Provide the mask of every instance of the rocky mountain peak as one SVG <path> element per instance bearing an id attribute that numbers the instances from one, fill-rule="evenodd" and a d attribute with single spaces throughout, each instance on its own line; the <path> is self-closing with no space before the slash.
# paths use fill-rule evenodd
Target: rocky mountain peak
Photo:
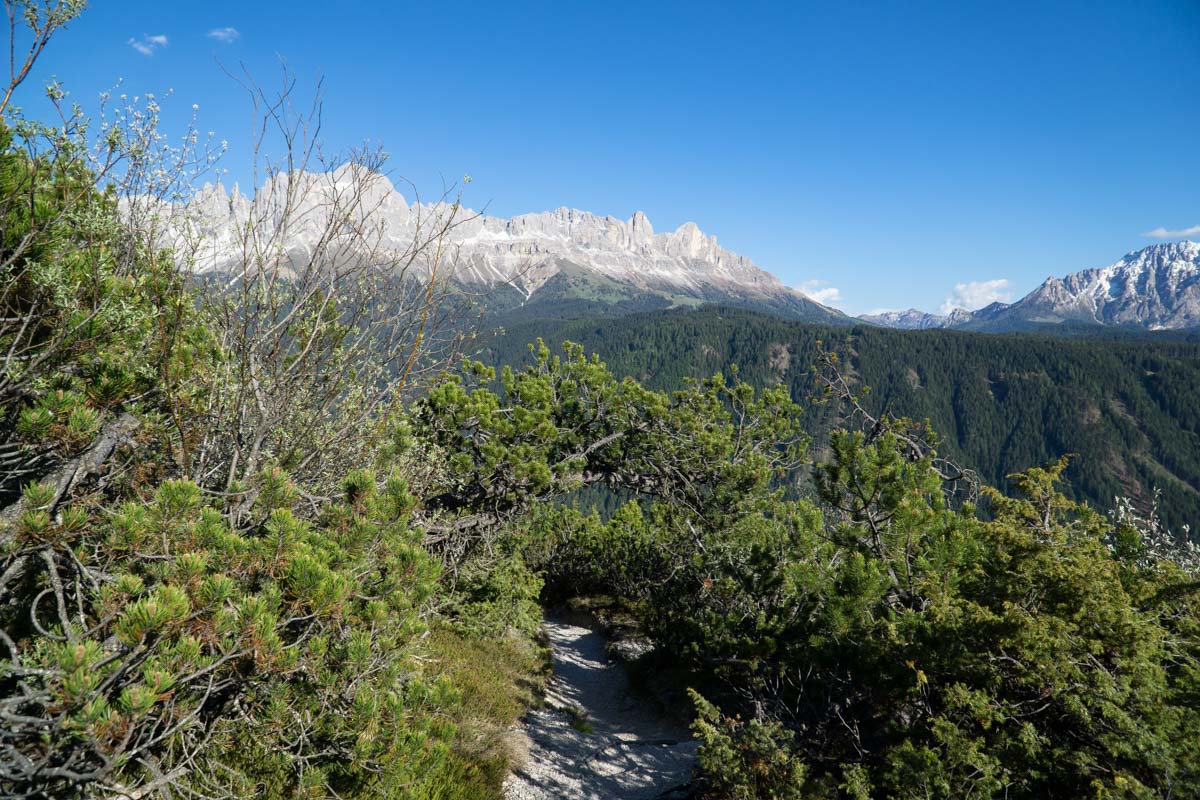
<path id="1" fill-rule="evenodd" d="M 628 224 L 635 240 L 646 240 L 651 238 L 654 234 L 653 228 L 648 218 L 641 210 L 635 211 Z"/>
<path id="2" fill-rule="evenodd" d="M 1186 240 L 1152 245 L 1129 253 L 1115 263 L 1062 276 L 1050 276 L 1031 292 L 1011 305 L 997 304 L 972 312 L 953 313 L 935 326 L 940 327 L 963 327 L 982 330 L 1007 330 L 1068 322 L 1087 325 L 1113 325 L 1160 329 L 1200 328 L 1200 243 Z M 880 315 L 867 321 L 894 327 L 914 327 L 914 317 Z M 926 315 L 922 322 L 926 326 L 936 320 L 936 315 Z"/>
<path id="3" fill-rule="evenodd" d="M 844 319 L 841 314 L 815 303 L 741 255 L 725 249 L 691 221 L 670 232 L 656 233 L 647 215 L 639 209 L 626 220 L 561 206 L 554 210 L 503 218 L 462 209 L 448 239 L 455 263 L 455 277 L 464 284 L 490 286 L 508 283 L 530 298 L 563 272 L 615 284 L 633 296 L 658 295 L 674 302 L 733 302 L 743 305 L 802 310 L 824 320 Z M 361 167 L 346 165 L 325 173 L 274 174 L 249 199 L 235 189 L 231 194 L 220 184 L 204 186 L 174 217 L 185 222 L 191 242 L 198 234 L 205 239 L 196 262 L 200 270 L 236 270 L 239 250 L 233 243 L 248 221 L 271 227 L 286 239 L 281 250 L 291 254 L 318 253 L 317 241 L 333 213 L 366 222 L 385 248 L 403 251 L 429 219 L 448 207 L 409 203 L 385 176 L 363 172 Z M 286 230 L 282 229 L 285 207 L 294 209 Z"/>

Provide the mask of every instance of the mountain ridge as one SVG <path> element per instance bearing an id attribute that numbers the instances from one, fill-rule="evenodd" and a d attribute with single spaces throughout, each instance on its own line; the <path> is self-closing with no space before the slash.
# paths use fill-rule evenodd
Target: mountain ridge
<path id="1" fill-rule="evenodd" d="M 909 329 L 948 328 L 993 332 L 1068 325 L 1074 326 L 1124 327 L 1152 330 L 1186 330 L 1200 327 L 1200 243 L 1185 240 L 1177 242 L 1159 243 L 1129 253 L 1111 265 L 1077 271 L 1062 277 L 1050 276 L 1031 292 L 1011 304 L 995 303 L 974 311 L 956 309 L 949 315 L 930 314 L 913 309 L 859 316 L 861 320 L 886 327 Z"/>
<path id="2" fill-rule="evenodd" d="M 447 257 L 452 261 L 454 279 L 467 287 L 513 287 L 524 297 L 520 302 L 562 301 L 564 291 L 586 301 L 601 295 L 616 303 L 658 296 L 669 306 L 717 302 L 765 310 L 806 321 L 853 325 L 852 318 L 817 302 L 745 257 L 721 246 L 715 236 L 706 234 L 693 222 L 685 222 L 673 231 L 656 232 L 645 213 L 638 210 L 627 219 L 562 207 L 557 209 L 503 218 L 461 208 L 446 237 Z M 228 192 L 222 184 L 205 184 L 188 203 L 170 207 L 167 239 L 172 244 L 187 240 L 190 246 L 175 249 L 191 253 L 196 272 L 237 272 L 246 259 L 239 251 L 239 237 L 252 220 L 264 238 L 279 237 L 281 255 L 294 261 L 310 257 L 322 246 L 330 215 L 345 213 L 370 232 L 381 252 L 403 253 L 428 221 L 452 208 L 444 203 L 409 203 L 387 177 L 351 166 L 328 172 L 273 175 L 250 199 L 235 186 Z M 349 191 L 361 195 L 347 200 Z"/>
<path id="3" fill-rule="evenodd" d="M 498 308 L 551 305 L 561 309 L 573 303 L 592 314 L 598 306 L 614 309 L 691 306 L 713 303 L 756 309 L 807 322 L 852 325 L 858 322 L 903 329 L 949 328 L 987 332 L 1089 326 L 1167 330 L 1200 329 L 1200 244 L 1189 241 L 1156 244 L 1130 253 L 1111 265 L 1048 278 L 1034 290 L 1011 304 L 997 303 L 972 311 L 955 309 L 948 314 L 932 314 L 913 309 L 850 317 L 788 286 L 747 257 L 725 248 L 691 221 L 671 231 L 657 232 L 644 212 L 636 211 L 627 219 L 565 207 L 504 218 L 441 203 L 410 203 L 386 176 L 351 165 L 330 171 L 273 174 L 250 198 L 235 187 L 207 184 L 186 204 L 172 206 L 167 245 L 189 239 L 196 272 L 235 272 L 248 260 L 237 239 L 253 219 L 267 239 L 278 239 L 279 258 L 304 264 L 330 244 L 324 240 L 332 216 L 345 214 L 360 230 L 368 230 L 380 252 L 402 253 L 450 209 L 459 215 L 446 232 L 445 258 L 452 263 L 453 279 L 467 289 L 490 288 Z"/>

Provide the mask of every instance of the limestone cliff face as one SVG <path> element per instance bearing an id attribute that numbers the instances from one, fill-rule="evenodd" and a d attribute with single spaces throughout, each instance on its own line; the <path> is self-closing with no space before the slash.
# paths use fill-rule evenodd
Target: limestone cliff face
<path id="1" fill-rule="evenodd" d="M 627 220 L 564 207 L 550 211 L 503 218 L 460 209 L 448 238 L 448 258 L 460 283 L 478 286 L 509 284 L 530 298 L 558 274 L 585 275 L 636 292 L 661 295 L 677 301 L 732 301 L 806 310 L 831 319 L 844 317 L 789 287 L 745 257 L 724 248 L 689 221 L 673 231 L 656 233 L 646 215 L 638 210 Z M 171 236 L 190 244 L 176 249 L 193 253 L 194 267 L 198 272 L 237 272 L 248 259 L 243 245 L 245 228 L 253 219 L 262 239 L 271 239 L 280 253 L 293 260 L 312 256 L 330 243 L 320 241 L 335 207 L 355 225 L 368 230 L 383 252 L 402 252 L 448 208 L 443 205 L 410 204 L 385 176 L 356 174 L 351 167 L 328 172 L 273 176 L 249 198 L 237 188 L 207 185 L 185 206 L 172 208 Z"/>

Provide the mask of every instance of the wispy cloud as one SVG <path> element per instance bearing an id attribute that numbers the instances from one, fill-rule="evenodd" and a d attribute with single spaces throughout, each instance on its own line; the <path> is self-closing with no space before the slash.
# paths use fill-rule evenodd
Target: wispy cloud
<path id="1" fill-rule="evenodd" d="M 1163 227 L 1159 227 L 1153 230 L 1143 233 L 1142 236 L 1149 238 L 1162 239 L 1168 239 L 1185 238 L 1195 236 L 1200 236 L 1200 224 L 1187 228 L 1175 230 L 1170 230 Z"/>
<path id="2" fill-rule="evenodd" d="M 130 38 L 127 43 L 139 53 L 145 56 L 152 56 L 158 49 L 167 47 L 169 43 L 168 36 L 163 34 L 150 35 L 144 33 L 141 38 Z"/>
<path id="3" fill-rule="evenodd" d="M 231 44 L 240 38 L 240 33 L 235 27 L 223 27 L 210 30 L 207 34 L 208 37 L 226 44 Z"/>
<path id="4" fill-rule="evenodd" d="M 828 285 L 829 281 L 819 280 L 810 280 L 801 284 L 798 289 L 812 299 L 821 304 L 838 307 L 842 301 L 839 288 Z"/>
<path id="5" fill-rule="evenodd" d="M 975 310 L 995 302 L 1008 302 L 1013 298 L 1009 280 L 1004 278 L 984 281 L 959 283 L 955 285 L 951 294 L 946 298 L 941 307 L 941 312 L 946 315 L 956 308 L 963 308 L 969 310 Z"/>

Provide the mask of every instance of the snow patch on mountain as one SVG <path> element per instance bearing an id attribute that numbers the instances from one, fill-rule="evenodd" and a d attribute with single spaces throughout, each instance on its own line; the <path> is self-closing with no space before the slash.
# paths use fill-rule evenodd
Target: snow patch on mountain
<path id="1" fill-rule="evenodd" d="M 1188 329 L 1200 327 L 1200 244 L 1191 240 L 1153 245 L 1130 253 L 1111 265 L 1070 274 L 1064 277 L 1049 277 L 1036 289 L 1012 304 L 997 302 L 976 311 L 957 310 L 947 317 L 913 310 L 869 315 L 860 318 L 875 324 L 900 328 L 964 327 L 981 330 L 1007 330 L 1034 325 L 1073 323 L 1143 327 L 1150 330 Z"/>
<path id="2" fill-rule="evenodd" d="M 1079 321 L 1110 325 L 1136 325 L 1151 329 L 1176 329 L 1200 326 L 1200 243 L 1189 241 L 1153 245 L 1131 253 L 1109 266 L 1081 271 L 1062 278 L 1050 277 L 1042 285 L 1010 307 L 1008 313 L 1032 320 L 1050 322 Z"/>

